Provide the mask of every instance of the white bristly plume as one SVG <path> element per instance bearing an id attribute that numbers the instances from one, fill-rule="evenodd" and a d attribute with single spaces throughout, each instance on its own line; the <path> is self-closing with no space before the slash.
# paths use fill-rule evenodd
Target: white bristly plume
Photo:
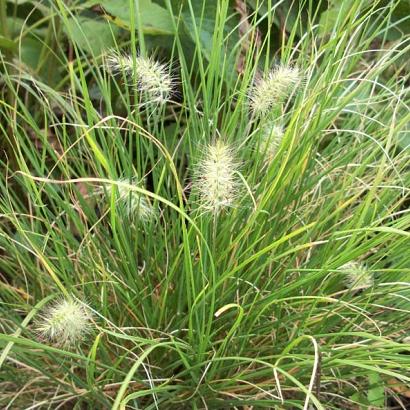
<path id="1" fill-rule="evenodd" d="M 273 122 L 269 122 L 262 126 L 260 134 L 260 140 L 258 144 L 259 153 L 264 156 L 267 161 L 271 161 L 274 157 L 282 141 L 284 133 L 282 126 L 278 125 Z"/>
<path id="2" fill-rule="evenodd" d="M 174 89 L 174 82 L 168 66 L 160 63 L 149 57 L 137 56 L 135 59 L 135 67 L 134 60 L 132 55 L 124 54 L 114 50 L 106 54 L 105 61 L 106 67 L 111 74 L 118 75 L 122 73 L 128 78 L 134 78 L 137 89 L 148 102 L 157 103 L 162 103 L 168 100 Z"/>
<path id="3" fill-rule="evenodd" d="M 219 139 L 215 144 L 209 145 L 206 149 L 205 155 L 197 165 L 194 178 L 194 190 L 198 193 L 200 201 L 201 207 L 206 210 L 217 215 L 222 209 L 233 206 L 234 202 L 238 195 L 239 185 L 238 176 L 236 173 L 238 166 L 234 158 L 234 154 L 232 148 Z"/>
<path id="4" fill-rule="evenodd" d="M 125 178 L 118 181 L 120 185 L 114 183 L 105 185 L 108 199 L 110 198 L 113 189 L 117 188 L 117 204 L 125 208 L 126 214 L 131 218 L 138 217 L 142 223 L 147 223 L 154 219 L 156 213 L 150 201 L 144 196 L 132 189 L 132 185 L 139 186 L 132 182 L 130 184 L 130 180 Z M 121 185 L 124 184 L 131 185 L 131 188 L 127 186 Z"/>
<path id="5" fill-rule="evenodd" d="M 301 80 L 301 73 L 297 66 L 279 65 L 271 70 L 267 75 L 255 81 L 248 94 L 250 107 L 253 113 L 258 116 L 262 116 L 267 114 L 276 106 L 284 101 L 295 89 Z"/>
<path id="6" fill-rule="evenodd" d="M 36 327 L 36 331 L 41 339 L 51 344 L 67 348 L 77 346 L 83 341 L 85 337 L 92 329 L 92 315 L 90 309 L 84 304 L 72 299 L 61 299 L 45 309 L 41 315 Z"/>
<path id="7" fill-rule="evenodd" d="M 371 272 L 364 265 L 359 262 L 355 261 L 351 261 L 343 265 L 339 269 L 345 276 L 345 282 L 348 287 L 354 290 L 366 289 L 374 285 L 374 281 L 373 276 Z"/>

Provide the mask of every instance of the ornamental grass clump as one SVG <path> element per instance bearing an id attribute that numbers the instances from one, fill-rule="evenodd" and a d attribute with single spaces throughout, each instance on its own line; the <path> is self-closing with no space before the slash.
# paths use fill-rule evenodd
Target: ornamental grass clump
<path id="1" fill-rule="evenodd" d="M 35 330 L 40 339 L 50 344 L 66 348 L 78 347 L 92 330 L 92 315 L 90 310 L 87 305 L 71 298 L 69 299 L 62 299 L 45 308 L 41 314 L 36 326 Z"/>
<path id="2" fill-rule="evenodd" d="M 302 75 L 300 69 L 296 66 L 292 66 L 283 64 L 275 67 L 266 75 L 261 77 L 256 80 L 250 89 L 248 95 L 250 108 L 255 116 L 264 116 L 284 102 L 296 89 L 297 86 L 301 83 Z"/>
<path id="3" fill-rule="evenodd" d="M 410 154 L 406 133 L 410 115 L 409 73 L 405 64 L 410 47 L 409 37 L 399 39 L 401 23 L 394 14 L 399 1 L 262 1 L 106 1 L 4 2 L 7 21 L 33 7 L 20 35 L 0 27 L 0 409 L 196 410 L 243 409 L 324 410 L 409 408 L 406 392 L 410 391 L 410 266 L 409 237 Z M 110 39 L 121 49 L 141 50 L 140 56 L 109 53 L 102 73 L 99 55 Z M 178 67 L 178 96 L 167 67 L 144 56 L 160 55 Z M 27 51 L 39 43 L 42 49 L 35 67 L 27 71 Z M 250 85 L 255 72 L 273 70 Z M 149 101 L 164 102 L 172 95 L 176 97 L 160 107 Z M 87 305 L 73 295 L 86 294 Z M 101 35 L 96 42 L 90 27 Z M 79 42 L 82 31 L 90 37 Z M 21 54 L 21 65 L 12 65 Z"/>
<path id="4" fill-rule="evenodd" d="M 234 206 L 235 201 L 238 196 L 240 187 L 237 172 L 239 167 L 236 161 L 233 148 L 219 139 L 213 144 L 208 145 L 205 150 L 203 157 L 196 166 L 194 176 L 193 186 L 199 197 L 200 208 L 215 214 L 217 214 L 224 209 Z"/>
<path id="5" fill-rule="evenodd" d="M 105 62 L 107 69 L 112 75 L 116 76 L 121 74 L 134 83 L 139 94 L 144 98 L 146 103 L 154 103 L 161 104 L 168 101 L 174 89 L 174 80 L 167 65 L 162 64 L 150 57 L 146 57 L 139 55 L 135 57 L 135 63 L 132 55 L 119 52 L 115 50 L 111 50 L 105 57 Z"/>

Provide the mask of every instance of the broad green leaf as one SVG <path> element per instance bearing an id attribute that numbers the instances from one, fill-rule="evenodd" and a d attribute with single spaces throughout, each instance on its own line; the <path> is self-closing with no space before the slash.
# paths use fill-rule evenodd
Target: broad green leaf
<path id="1" fill-rule="evenodd" d="M 394 27 L 390 27 L 387 32 L 387 34 L 383 33 L 380 37 L 386 36 L 387 41 L 393 41 L 401 39 L 403 35 L 410 34 L 410 0 L 402 0 L 393 7 L 390 24 L 395 26 Z M 388 0 L 383 0 L 381 5 L 387 8 L 393 4 Z"/>
<path id="2" fill-rule="evenodd" d="M 384 384 L 382 379 L 378 373 L 373 372 L 368 375 L 369 384 L 369 388 L 367 396 L 369 403 L 373 406 L 380 408 L 384 408 L 385 400 L 385 393 Z"/>
<path id="3" fill-rule="evenodd" d="M 97 20 L 84 17 L 80 17 L 76 19 L 70 18 L 68 21 L 69 26 L 67 32 L 72 37 L 72 41 L 75 42 L 78 47 L 87 52 L 91 51 L 95 55 L 99 55 L 102 51 L 115 45 L 114 39 L 119 30 L 116 26 L 112 26 L 107 22 L 103 20 Z"/>
<path id="4" fill-rule="evenodd" d="M 350 399 L 355 403 L 360 403 L 357 408 L 361 410 L 368 410 L 368 403 L 369 405 L 367 398 L 360 392 L 355 392 L 354 394 L 350 396 Z"/>
<path id="5" fill-rule="evenodd" d="M 14 50 L 17 48 L 17 44 L 12 40 L 1 35 L 0 36 L 0 49 L 13 50 Z"/>
<path id="6" fill-rule="evenodd" d="M 284 29 L 290 34 L 296 25 L 298 35 L 301 36 L 308 30 L 307 7 L 307 2 L 304 8 L 302 2 L 297 2 L 293 0 L 283 0 L 280 2 L 272 2 L 272 20 L 274 25 L 280 30 Z M 257 10 L 259 15 L 266 18 L 268 14 L 267 2 L 263 2 L 256 0 L 249 0 L 248 2 L 254 10 Z M 315 8 L 323 8 L 322 2 L 314 2 L 313 7 L 313 12 L 315 12 Z"/>
<path id="7" fill-rule="evenodd" d="M 322 37 L 328 34 L 330 34 L 335 27 L 339 14 L 339 9 L 337 8 L 332 8 L 328 10 L 327 10 L 321 14 L 319 25 L 319 35 Z"/>
<path id="8" fill-rule="evenodd" d="M 328 9 L 322 12 L 320 16 L 319 27 L 319 35 L 322 37 L 329 34 L 339 26 L 340 26 L 347 15 L 348 15 L 350 7 L 353 6 L 352 0 L 346 0 L 339 2 L 333 1 Z"/>
<path id="9" fill-rule="evenodd" d="M 7 20 L 8 29 L 11 37 L 15 38 L 20 36 L 23 31 L 25 35 L 30 34 L 34 34 L 44 39 L 47 33 L 47 28 L 43 27 L 38 27 L 33 29 L 24 19 L 17 17 L 8 17 Z"/>
<path id="10" fill-rule="evenodd" d="M 38 66 L 42 48 L 43 48 L 43 44 L 39 40 L 29 37 L 22 41 L 20 52 L 21 54 L 21 58 L 22 62 L 31 68 L 35 70 Z"/>
<path id="11" fill-rule="evenodd" d="M 209 62 L 213 48 L 213 37 L 215 29 L 215 21 L 218 11 L 218 3 L 214 0 L 206 0 L 204 8 L 204 0 L 191 0 L 194 15 L 193 17 L 188 7 L 185 7 L 182 15 L 187 34 L 191 38 L 194 43 L 196 43 L 196 29 L 198 32 L 199 42 L 204 56 Z M 236 27 L 238 21 L 232 18 L 224 23 L 224 32 L 225 40 L 223 46 L 225 51 L 220 58 L 227 57 L 238 38 Z M 231 60 L 227 62 L 226 66 L 229 73 L 235 73 L 234 60 L 234 56 L 231 56 Z M 229 16 L 234 13 L 232 8 L 228 13 Z M 226 37 L 230 34 L 229 38 Z"/>
<path id="12" fill-rule="evenodd" d="M 21 5 L 27 3 L 33 3 L 33 0 L 7 0 L 7 2 L 12 3 L 17 5 Z"/>
<path id="13" fill-rule="evenodd" d="M 172 18 L 168 11 L 164 8 L 150 0 L 139 0 L 137 13 L 138 11 L 140 14 L 140 19 L 143 25 L 142 30 L 147 34 L 157 35 L 174 34 Z M 101 0 L 100 3 L 103 7 L 110 15 L 114 16 L 113 23 L 122 28 L 130 29 L 130 11 L 129 2 L 121 2 L 117 0 Z"/>
<path id="14" fill-rule="evenodd" d="M 398 143 L 400 147 L 402 150 L 406 150 L 410 152 L 410 124 L 408 127 L 401 132 L 400 132 L 398 140 Z"/>

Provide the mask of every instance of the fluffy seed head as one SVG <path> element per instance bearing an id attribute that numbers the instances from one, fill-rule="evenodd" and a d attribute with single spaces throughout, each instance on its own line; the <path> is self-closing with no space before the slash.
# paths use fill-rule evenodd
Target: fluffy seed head
<path id="1" fill-rule="evenodd" d="M 146 197 L 142 195 L 128 187 L 122 185 L 110 184 L 106 186 L 106 190 L 108 199 L 111 196 L 113 189 L 117 189 L 116 193 L 117 195 L 117 203 L 124 208 L 126 213 L 131 219 L 137 215 L 141 222 L 146 223 L 150 222 L 155 216 L 155 211 L 152 205 Z M 130 185 L 130 179 L 121 179 L 117 182 L 124 183 Z M 131 182 L 131 185 L 139 186 L 135 182 Z"/>
<path id="2" fill-rule="evenodd" d="M 91 320 L 92 316 L 89 308 L 85 305 L 73 299 L 62 299 L 45 309 L 36 326 L 36 330 L 40 338 L 58 346 L 67 347 L 71 347 L 77 345 L 82 342 L 87 334 L 91 331 L 92 325 Z"/>
<path id="3" fill-rule="evenodd" d="M 219 140 L 215 144 L 209 145 L 203 158 L 197 166 L 194 181 L 194 189 L 198 192 L 202 208 L 215 214 L 219 213 L 222 209 L 232 206 L 238 194 L 239 184 L 238 178 L 236 172 L 238 165 L 235 161 L 232 148 Z"/>
<path id="4" fill-rule="evenodd" d="M 147 102 L 162 103 L 169 99 L 174 87 L 174 82 L 167 66 L 156 61 L 149 57 L 147 58 L 141 56 L 137 56 L 135 62 L 135 69 L 132 55 L 123 54 L 116 51 L 110 51 L 106 56 L 105 61 L 108 71 L 114 75 L 123 73 L 128 77 L 135 78 L 137 90 L 147 98 Z"/>
<path id="5" fill-rule="evenodd" d="M 124 72 L 127 76 L 132 74 L 133 70 L 133 59 L 131 55 L 121 53 L 116 50 L 110 50 L 105 56 L 105 65 L 108 72 L 115 76 L 120 74 Z"/>
<path id="6" fill-rule="evenodd" d="M 373 286 L 374 282 L 373 277 L 371 273 L 364 265 L 356 261 L 352 261 L 345 264 L 338 269 L 345 274 L 345 282 L 348 287 L 354 290 L 366 289 Z"/>
<path id="7" fill-rule="evenodd" d="M 299 69 L 295 66 L 279 65 L 273 69 L 265 76 L 255 81 L 248 94 L 251 110 L 257 115 L 265 115 L 277 105 L 283 102 L 295 89 L 301 80 L 301 74 Z"/>
<path id="8" fill-rule="evenodd" d="M 269 162 L 273 159 L 281 143 L 284 134 L 283 127 L 271 122 L 269 122 L 263 126 L 260 135 L 260 140 L 258 144 L 259 153 L 265 157 Z"/>

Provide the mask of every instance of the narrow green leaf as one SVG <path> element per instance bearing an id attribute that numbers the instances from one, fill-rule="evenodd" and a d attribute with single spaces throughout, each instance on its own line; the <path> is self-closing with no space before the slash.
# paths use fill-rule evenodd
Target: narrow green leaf
<path id="1" fill-rule="evenodd" d="M 12 40 L 1 35 L 0 36 L 0 49 L 13 50 L 14 50 L 17 48 L 17 44 Z"/>

